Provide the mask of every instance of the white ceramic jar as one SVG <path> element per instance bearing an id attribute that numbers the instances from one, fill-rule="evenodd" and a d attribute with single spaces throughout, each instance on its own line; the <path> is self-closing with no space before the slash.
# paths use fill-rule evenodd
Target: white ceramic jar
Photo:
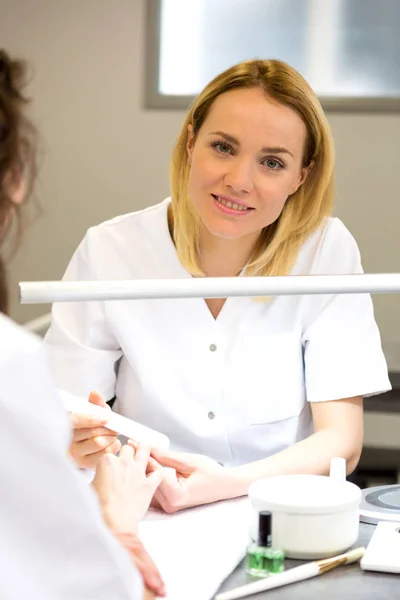
<path id="1" fill-rule="evenodd" d="M 324 558 L 343 552 L 357 541 L 359 530 L 359 507 L 361 499 L 361 489 L 347 481 L 331 477 L 297 474 L 299 475 L 284 475 L 266 478 L 253 483 L 249 489 L 249 497 L 252 508 L 251 525 L 251 535 L 256 541 L 257 533 L 258 515 L 261 510 L 272 511 L 272 546 L 283 549 L 287 558 L 308 559 Z"/>

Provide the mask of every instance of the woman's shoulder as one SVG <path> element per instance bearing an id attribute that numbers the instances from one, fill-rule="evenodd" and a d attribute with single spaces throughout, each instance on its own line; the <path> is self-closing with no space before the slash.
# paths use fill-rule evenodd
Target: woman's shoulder
<path id="1" fill-rule="evenodd" d="M 168 197 L 161 202 L 133 212 L 117 216 L 92 227 L 88 230 L 88 234 L 104 236 L 120 235 L 125 233 L 127 235 L 132 236 L 132 232 L 136 232 L 141 231 L 145 232 L 151 230 L 158 225 L 162 226 L 166 223 L 168 207 L 170 203 L 170 198 Z"/>
<path id="2" fill-rule="evenodd" d="M 12 359 L 16 357 L 20 357 L 24 355 L 35 353 L 40 351 L 41 347 L 41 343 L 40 339 L 24 330 L 24 329 L 9 318 L 2 314 L 0 314 L 0 365 L 7 363 Z"/>
<path id="3" fill-rule="evenodd" d="M 42 371 L 42 366 L 44 358 L 43 351 L 43 344 L 41 339 L 30 333 L 2 314 L 0 314 L 0 401 L 1 405 L 25 406 L 29 405 L 31 394 L 35 394 L 36 374 Z M 25 393 L 18 393 L 23 388 L 25 389 Z"/>
<path id="4" fill-rule="evenodd" d="M 348 244 L 353 245 L 355 241 L 353 236 L 342 220 L 336 217 L 326 217 L 318 229 L 311 235 L 310 240 L 317 239 L 321 243 L 328 243 L 326 242 L 334 243 L 339 241 Z"/>
<path id="5" fill-rule="evenodd" d="M 0 313 L 0 410 L 2 417 L 0 424 L 2 431 L 7 427 L 7 419 L 17 420 L 19 427 L 24 423 L 32 429 L 37 424 L 47 427 L 48 441 L 56 449 L 60 449 L 64 452 L 67 447 L 69 434 L 67 424 L 66 414 L 56 390 L 50 368 L 47 353 L 42 338 L 33 335 Z"/>
<path id="6" fill-rule="evenodd" d="M 359 272 L 362 270 L 361 265 L 360 253 L 355 239 L 349 230 L 339 218 L 335 217 L 330 217 L 325 219 L 321 226 L 313 233 L 303 245 L 299 254 L 294 271 L 297 274 L 305 273 L 316 274 Z"/>
<path id="7" fill-rule="evenodd" d="M 168 241 L 168 208 L 171 198 L 167 198 L 160 203 L 137 211 L 112 218 L 88 229 L 77 251 L 78 256 L 91 264 L 104 263 L 109 265 L 123 261 L 134 262 L 156 247 L 159 251 Z"/>
<path id="8" fill-rule="evenodd" d="M 131 273 L 135 272 L 137 277 L 140 271 L 146 265 L 159 262 L 161 257 L 168 254 L 171 240 L 168 228 L 168 207 L 171 199 L 167 198 L 162 202 L 135 212 L 113 218 L 89 229 L 77 250 L 74 257 L 79 261 L 81 276 L 83 271 L 89 276 L 87 269 L 88 264 L 91 271 L 90 275 L 100 279 L 119 278 L 126 278 Z"/>

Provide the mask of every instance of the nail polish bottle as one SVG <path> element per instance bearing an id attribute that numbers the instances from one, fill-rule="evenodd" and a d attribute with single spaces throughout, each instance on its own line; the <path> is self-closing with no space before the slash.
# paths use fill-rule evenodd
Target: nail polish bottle
<path id="1" fill-rule="evenodd" d="M 272 574 L 283 572 L 284 566 L 284 552 L 280 549 L 272 547 L 272 514 L 268 511 L 263 511 L 259 513 L 259 522 L 258 543 L 254 543 L 247 549 L 247 559 L 246 572 L 253 577 L 266 577 Z"/>

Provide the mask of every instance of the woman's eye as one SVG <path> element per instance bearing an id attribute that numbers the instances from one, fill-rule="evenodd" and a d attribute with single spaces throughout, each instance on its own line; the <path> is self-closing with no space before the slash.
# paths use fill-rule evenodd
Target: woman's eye
<path id="1" fill-rule="evenodd" d="M 230 152 L 230 147 L 228 144 L 224 143 L 217 143 L 216 145 L 215 143 L 215 148 L 221 153 L 226 154 Z"/>
<path id="2" fill-rule="evenodd" d="M 283 167 L 282 166 L 282 165 L 278 160 L 274 159 L 266 159 L 263 163 L 266 167 L 272 170 L 277 170 Z"/>

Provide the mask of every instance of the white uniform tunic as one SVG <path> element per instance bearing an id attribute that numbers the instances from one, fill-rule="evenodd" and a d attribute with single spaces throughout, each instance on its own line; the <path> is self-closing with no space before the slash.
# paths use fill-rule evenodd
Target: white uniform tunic
<path id="1" fill-rule="evenodd" d="M 312 433 L 310 403 L 378 393 L 391 388 L 369 294 L 357 295 L 281 296 L 264 303 L 250 298 L 228 298 L 218 318 L 214 319 L 203 299 L 178 299 L 67 303 L 54 304 L 52 327 L 47 337 L 54 373 L 59 387 L 85 398 L 93 390 L 99 390 L 107 400 L 116 395 L 115 411 L 169 435 L 174 449 L 205 454 L 226 465 L 236 465 L 270 456 Z M 180 263 L 168 230 L 167 211 L 170 199 L 155 206 L 111 220 L 90 229 L 73 257 L 65 274 L 65 280 L 103 280 L 192 277 Z M 303 245 L 292 274 L 341 274 L 362 272 L 358 248 L 353 238 L 340 220 L 332 218 Z"/>
<path id="2" fill-rule="evenodd" d="M 70 440 L 68 420 L 51 377 L 43 346 L 36 338 L 28 334 L 0 314 L 0 436 L 2 448 L 0 462 L 1 497 L 0 502 L 0 600 L 127 600 L 139 600 L 144 596 L 141 579 L 129 556 L 114 538 L 103 523 L 96 496 L 67 457 Z"/>

